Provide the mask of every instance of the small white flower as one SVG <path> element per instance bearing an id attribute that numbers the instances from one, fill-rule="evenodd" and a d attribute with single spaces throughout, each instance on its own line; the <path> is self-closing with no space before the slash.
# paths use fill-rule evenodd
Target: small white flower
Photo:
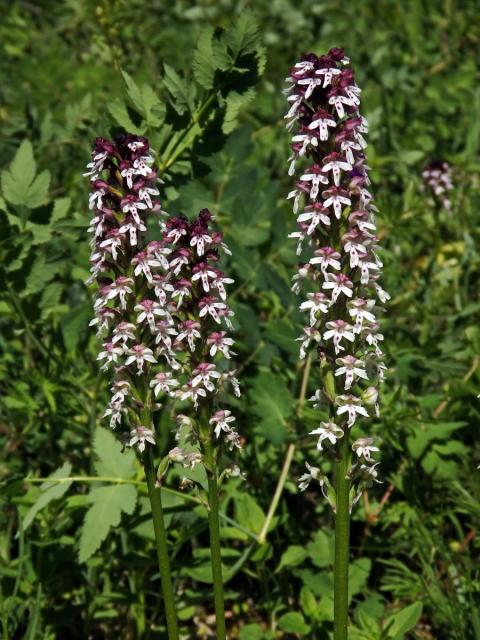
<path id="1" fill-rule="evenodd" d="M 309 463 L 305 463 L 308 471 L 299 478 L 299 491 L 305 491 L 308 487 L 312 480 L 317 480 L 320 484 L 320 486 L 323 486 L 323 476 L 319 468 L 309 465 Z"/>
<path id="2" fill-rule="evenodd" d="M 345 349 L 340 344 L 343 339 L 354 342 L 355 338 L 353 331 L 353 327 L 349 324 L 342 320 L 338 319 L 325 323 L 328 330 L 324 332 L 323 337 L 324 340 L 333 339 L 334 346 L 336 355 L 337 354 Z"/>
<path id="3" fill-rule="evenodd" d="M 368 380 L 367 374 L 364 368 L 365 364 L 359 359 L 352 355 L 348 355 L 337 359 L 335 363 L 342 365 L 335 370 L 335 376 L 345 375 L 345 390 L 350 389 L 354 380 L 359 378 Z"/>
<path id="4" fill-rule="evenodd" d="M 322 444 L 324 440 L 328 440 L 333 446 L 337 440 L 344 436 L 344 432 L 339 426 L 332 422 L 321 422 L 320 427 L 310 432 L 310 435 L 318 435 L 319 437 L 317 444 L 317 448 L 322 451 Z"/>
<path id="5" fill-rule="evenodd" d="M 215 412 L 209 421 L 209 424 L 214 425 L 214 432 L 216 437 L 218 438 L 223 430 L 226 434 L 232 430 L 231 423 L 235 422 L 235 417 L 230 414 L 232 413 L 228 410 L 220 410 Z"/>
<path id="6" fill-rule="evenodd" d="M 352 445 L 352 449 L 360 459 L 362 456 L 367 462 L 371 462 L 371 452 L 378 452 L 380 448 L 373 446 L 374 438 L 370 437 L 364 437 L 356 440 Z"/>
<path id="7" fill-rule="evenodd" d="M 137 376 L 143 373 L 144 362 L 156 363 L 157 361 L 153 355 L 152 350 L 144 345 L 138 344 L 130 348 L 128 352 L 128 356 L 125 362 L 125 365 L 128 366 L 131 364 L 136 363 L 137 367 Z"/>
<path id="8" fill-rule="evenodd" d="M 153 429 L 140 425 L 139 425 L 130 431 L 130 439 L 126 446 L 132 447 L 137 444 L 140 452 L 144 452 L 147 442 L 153 445 L 156 443 Z"/>
<path id="9" fill-rule="evenodd" d="M 360 399 L 352 395 L 348 394 L 339 396 L 335 399 L 338 406 L 337 411 L 337 415 L 341 415 L 347 412 L 348 418 L 347 424 L 350 428 L 355 422 L 357 415 L 361 415 L 365 417 L 370 417 L 366 410 L 362 405 Z"/>

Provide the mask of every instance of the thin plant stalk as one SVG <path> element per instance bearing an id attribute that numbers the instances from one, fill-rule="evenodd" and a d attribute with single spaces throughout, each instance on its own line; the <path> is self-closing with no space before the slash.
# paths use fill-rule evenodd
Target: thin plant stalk
<path id="1" fill-rule="evenodd" d="M 144 467 L 151 507 L 155 538 L 165 611 L 168 635 L 169 640 L 179 640 L 179 633 L 172 582 L 163 512 L 161 493 L 161 489 L 157 485 L 152 447 L 148 447 L 144 454 Z"/>
<path id="2" fill-rule="evenodd" d="M 335 515 L 335 548 L 334 571 L 334 640 L 347 640 L 348 634 L 348 589 L 349 555 L 350 519 L 350 506 L 349 502 L 350 486 L 350 481 L 347 475 L 350 463 L 349 434 L 347 430 L 345 435 L 339 442 L 339 456 L 335 463 L 336 510 Z"/>
<path id="3" fill-rule="evenodd" d="M 211 557 L 216 625 L 216 636 L 217 640 L 226 640 L 226 633 L 224 599 L 224 588 L 222 571 L 219 517 L 218 482 L 217 471 L 213 444 L 210 437 L 204 443 L 204 458 L 208 481 L 208 513 Z"/>

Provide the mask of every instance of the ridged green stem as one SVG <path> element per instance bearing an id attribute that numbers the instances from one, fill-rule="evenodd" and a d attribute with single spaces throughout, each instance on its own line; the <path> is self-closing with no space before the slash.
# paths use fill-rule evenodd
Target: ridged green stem
<path id="1" fill-rule="evenodd" d="M 335 549 L 334 572 L 334 640 L 348 640 L 348 589 L 349 553 L 350 515 L 349 503 L 350 481 L 347 477 L 350 461 L 349 436 L 348 427 L 345 427 L 345 434 L 339 441 L 338 458 L 335 463 L 336 503 L 335 526 Z"/>
<path id="2" fill-rule="evenodd" d="M 224 589 L 222 572 L 219 515 L 218 485 L 216 463 L 212 441 L 210 436 L 203 444 L 204 454 L 204 459 L 208 480 L 208 493 L 209 509 L 208 513 L 213 584 L 216 621 L 216 636 L 217 640 L 226 640 L 226 632 L 224 602 Z"/>
<path id="3" fill-rule="evenodd" d="M 144 467 L 148 490 L 151 506 L 156 545 L 165 611 L 168 635 L 169 640 L 179 640 L 179 634 L 178 625 L 175 607 L 175 603 L 168 552 L 165 526 L 164 521 L 160 487 L 156 485 L 156 477 L 152 447 L 148 446 L 144 456 Z"/>

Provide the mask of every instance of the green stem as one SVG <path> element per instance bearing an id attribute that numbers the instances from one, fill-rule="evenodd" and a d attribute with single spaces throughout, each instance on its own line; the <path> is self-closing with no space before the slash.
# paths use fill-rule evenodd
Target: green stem
<path id="1" fill-rule="evenodd" d="M 154 464 L 153 450 L 150 446 L 144 456 L 144 466 L 148 489 L 151 506 L 160 574 L 169 640 L 179 640 L 179 634 L 171 576 L 170 565 L 169 561 L 165 526 L 164 521 L 160 487 L 156 485 L 156 476 Z"/>
<path id="2" fill-rule="evenodd" d="M 216 463 L 211 436 L 204 444 L 204 455 L 205 463 L 208 479 L 209 508 L 208 512 L 211 556 L 216 624 L 216 636 L 217 640 L 226 640 L 226 632 L 224 602 L 224 590 L 221 560 L 221 548 L 220 539 L 219 516 L 218 485 Z"/>
<path id="3" fill-rule="evenodd" d="M 345 427 L 345 434 L 339 441 L 338 459 L 335 464 L 336 494 L 335 535 L 334 587 L 334 640 L 347 640 L 348 636 L 348 585 L 350 514 L 349 496 L 350 488 L 350 481 L 347 476 L 350 462 L 349 436 L 348 427 Z"/>

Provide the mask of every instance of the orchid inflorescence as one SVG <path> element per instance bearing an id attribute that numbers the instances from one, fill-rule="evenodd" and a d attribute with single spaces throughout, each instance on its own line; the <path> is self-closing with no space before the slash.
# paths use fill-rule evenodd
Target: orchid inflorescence
<path id="1" fill-rule="evenodd" d="M 374 215 L 377 210 L 373 202 L 365 156 L 367 121 L 359 114 L 360 92 L 342 49 L 332 49 L 325 55 L 307 54 L 293 67 L 287 81 L 291 84 L 286 91 L 289 108 L 286 115 L 288 131 L 293 129 L 289 174 L 294 176 L 299 162 L 304 161 L 294 188 L 288 195 L 297 218 L 298 230 L 289 235 L 297 240 L 297 256 L 305 256 L 293 280 L 293 290 L 298 293 L 304 288 L 306 297 L 299 307 L 308 317 L 301 339 L 300 355 L 303 359 L 312 346 L 318 348 L 325 387 L 317 391 L 312 399 L 316 408 L 330 407 L 330 418 L 310 433 L 318 437 L 318 450 L 326 448 L 334 454 L 338 441 L 362 419 L 378 413 L 378 383 L 383 380 L 385 368 L 380 344 L 383 339 L 376 315 L 389 297 L 378 282 L 383 262 L 379 259 Z M 359 496 L 362 489 L 377 478 L 377 464 L 372 461 L 371 453 L 379 450 L 371 437 L 361 437 L 352 444 L 354 461 L 348 473 L 353 487 L 352 502 Z M 315 478 L 328 498 L 330 484 L 318 468 L 307 465 L 308 472 L 300 479 L 303 490 Z"/>
<path id="2" fill-rule="evenodd" d="M 452 180 L 452 167 L 447 161 L 433 161 L 423 169 L 421 174 L 422 180 L 421 189 L 433 197 L 434 202 L 437 203 L 447 211 L 451 210 L 452 205 L 449 192 L 453 190 L 454 186 Z"/>
<path id="3" fill-rule="evenodd" d="M 122 423 L 129 425 L 130 431 L 125 443 L 143 452 L 148 444 L 155 445 L 155 431 L 151 416 L 168 397 L 191 404 L 195 414 L 201 412 L 215 437 L 225 436 L 229 448 L 239 446 L 239 437 L 232 423 L 236 420 L 228 410 L 218 406 L 218 395 L 229 384 L 238 396 L 239 387 L 234 371 L 228 370 L 233 340 L 227 335 L 233 313 L 226 303 L 225 285 L 232 283 L 218 267 L 219 249 L 229 253 L 220 232 L 209 229 L 212 216 L 206 208 L 191 222 L 185 216 L 170 217 L 162 210 L 159 202 L 158 177 L 148 142 L 144 137 L 122 134 L 111 141 L 97 137 L 87 172 L 91 181 L 90 207 L 95 213 L 89 230 L 92 234 L 91 276 L 89 281 L 98 283 L 93 324 L 104 341 L 98 357 L 103 363 L 102 369 L 113 369 L 112 396 L 105 414 L 113 429 Z M 175 447 L 168 459 L 192 467 L 201 459 L 201 455 Z M 162 239 L 146 241 L 147 225 L 151 218 L 158 218 Z M 176 418 L 179 428 L 188 427 L 190 441 L 195 440 L 195 420 L 182 414 Z"/>

